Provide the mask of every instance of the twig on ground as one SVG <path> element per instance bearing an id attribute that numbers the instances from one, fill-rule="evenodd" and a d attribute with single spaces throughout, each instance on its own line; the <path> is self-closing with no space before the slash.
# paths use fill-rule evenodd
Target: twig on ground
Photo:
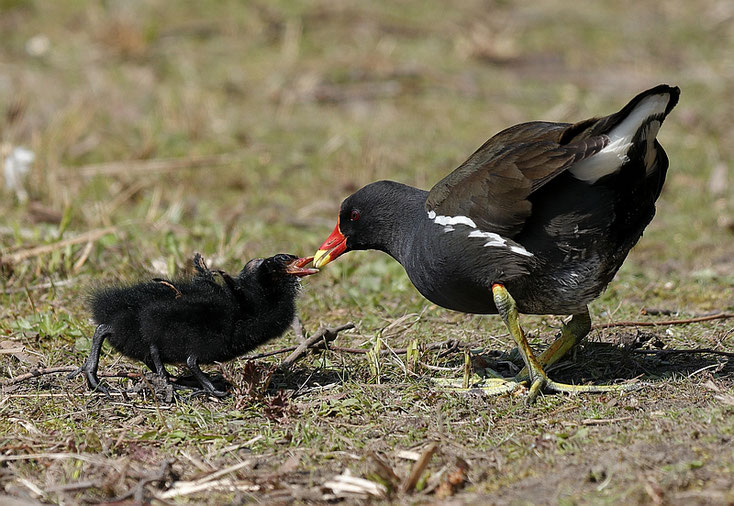
<path id="1" fill-rule="evenodd" d="M 708 348 L 699 348 L 697 349 L 672 349 L 650 350 L 633 349 L 631 352 L 640 354 L 657 355 L 690 354 L 697 354 L 701 353 L 712 354 L 730 357 L 734 357 L 734 352 L 728 352 L 715 350 Z"/>
<path id="2" fill-rule="evenodd" d="M 42 369 L 32 369 L 31 371 L 9 379 L 4 380 L 0 380 L 0 387 L 10 386 L 33 378 L 45 375 L 68 372 L 74 372 L 78 370 L 78 367 L 70 366 L 61 366 Z M 117 378 L 127 378 L 134 379 L 142 377 L 140 373 L 127 372 L 126 371 L 114 373 L 106 372 L 98 373 L 98 376 L 102 377 Z"/>
<path id="3" fill-rule="evenodd" d="M 444 348 L 448 348 L 447 353 L 459 349 L 458 342 L 454 338 L 442 341 L 428 344 L 422 348 L 426 351 Z M 254 355 L 241 357 L 247 360 L 253 360 L 290 352 L 292 352 L 302 345 L 296 345 Z M 327 350 L 338 352 L 353 354 L 366 354 L 369 350 L 361 348 L 342 347 L 337 345 L 329 344 Z M 385 349 L 380 351 L 380 355 L 397 354 L 403 354 L 407 352 L 407 348 L 401 348 L 397 349 Z M 314 343 L 309 349 L 325 349 L 323 341 Z M 442 356 L 447 354 L 445 351 Z"/>
<path id="4" fill-rule="evenodd" d="M 636 326 L 654 326 L 673 325 L 688 324 L 719 319 L 725 319 L 734 318 L 734 313 L 716 313 L 718 314 L 709 315 L 686 319 L 674 320 L 648 321 L 622 321 L 596 324 L 591 328 L 596 329 L 601 329 L 617 327 Z"/>
<path id="5" fill-rule="evenodd" d="M 114 467 L 118 465 L 115 461 L 101 457 L 99 455 L 84 453 L 41 453 L 10 455 L 0 455 L 0 463 L 12 461 L 39 460 L 45 459 L 52 460 L 77 460 L 96 465 Z"/>
<path id="6" fill-rule="evenodd" d="M 400 478 L 390 466 L 378 455 L 374 451 L 370 451 L 367 455 L 371 458 L 376 466 L 379 476 L 385 480 L 389 481 L 392 486 L 396 485 L 400 483 Z"/>
<path id="7" fill-rule="evenodd" d="M 286 370 L 292 367 L 294 363 L 301 359 L 307 352 L 309 348 L 322 341 L 322 340 L 328 342 L 335 340 L 340 331 L 346 330 L 354 328 L 354 324 L 350 322 L 332 329 L 326 327 L 319 330 L 312 336 L 300 344 L 281 364 L 281 368 Z"/>
<path id="8" fill-rule="evenodd" d="M 46 489 L 46 493 L 50 493 L 67 492 L 74 491 L 91 488 L 99 488 L 100 486 L 99 482 L 90 480 L 85 481 L 81 481 L 64 484 L 60 485 L 56 485 Z"/>
<path id="9" fill-rule="evenodd" d="M 453 339 L 446 340 L 426 345 L 422 349 L 426 351 L 440 349 L 446 347 L 450 349 L 458 349 L 458 342 Z M 370 350 L 359 348 L 350 348 L 331 345 L 329 349 L 333 351 L 356 354 L 365 354 Z M 407 353 L 407 348 L 400 348 L 396 349 L 387 349 L 379 351 L 381 355 L 396 354 L 402 354 Z"/>

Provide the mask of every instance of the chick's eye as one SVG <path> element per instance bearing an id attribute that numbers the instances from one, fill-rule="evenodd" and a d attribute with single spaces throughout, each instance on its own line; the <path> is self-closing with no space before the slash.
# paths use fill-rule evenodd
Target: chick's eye
<path id="1" fill-rule="evenodd" d="M 360 216 L 360 214 L 358 210 L 354 209 L 351 212 L 350 217 L 350 221 L 355 221 L 359 220 Z"/>
<path id="2" fill-rule="evenodd" d="M 291 259 L 289 255 L 281 254 L 279 254 L 275 256 L 275 260 L 281 263 L 285 263 L 289 261 Z"/>

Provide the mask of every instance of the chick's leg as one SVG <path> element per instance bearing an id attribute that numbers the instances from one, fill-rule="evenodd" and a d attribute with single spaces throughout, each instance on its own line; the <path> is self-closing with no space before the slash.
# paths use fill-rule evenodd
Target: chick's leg
<path id="1" fill-rule="evenodd" d="M 160 357 L 160 353 L 158 348 L 155 344 L 151 343 L 149 348 L 150 350 L 150 358 L 146 365 L 154 372 L 159 376 L 167 380 L 169 379 L 169 374 L 162 362 Z"/>
<path id="2" fill-rule="evenodd" d="M 109 390 L 99 382 L 97 374 L 101 349 L 103 343 L 106 337 L 112 333 L 112 326 L 105 324 L 100 324 L 96 328 L 92 338 L 90 353 L 83 365 L 77 370 L 68 375 L 67 378 L 70 379 L 83 372 L 85 375 L 89 388 L 105 394 L 109 397 Z"/>
<path id="3" fill-rule="evenodd" d="M 186 361 L 188 367 L 206 392 L 217 397 L 222 397 L 227 395 L 227 392 L 218 390 L 215 387 L 208 376 L 201 370 L 198 364 L 198 360 L 194 355 L 189 355 Z"/>

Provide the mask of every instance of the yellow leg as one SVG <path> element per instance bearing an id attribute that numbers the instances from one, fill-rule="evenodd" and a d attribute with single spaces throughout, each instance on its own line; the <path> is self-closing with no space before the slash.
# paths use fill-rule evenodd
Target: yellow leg
<path id="1" fill-rule="evenodd" d="M 555 382 L 549 379 L 545 373 L 541 364 L 530 347 L 519 323 L 519 316 L 515 301 L 503 285 L 495 284 L 492 288 L 495 303 L 502 318 L 516 343 L 525 363 L 531 382 L 527 403 L 532 403 L 543 388 L 550 391 L 575 393 L 588 392 L 602 392 L 628 390 L 639 386 L 634 384 L 601 386 L 591 385 L 572 385 Z M 553 363 L 565 354 L 578 340 L 576 336 L 580 334 L 574 325 L 574 330 L 569 330 L 567 337 L 562 336 L 551 346 L 551 350 L 544 355 L 548 363 Z M 583 318 L 579 318 L 577 325 L 582 328 Z"/>
<path id="2" fill-rule="evenodd" d="M 587 336 L 591 328 L 591 321 L 588 309 L 584 312 L 575 314 L 568 323 L 563 325 L 561 335 L 538 357 L 538 361 L 544 369 L 553 364 L 563 357 Z M 528 376 L 527 366 L 518 373 L 517 377 L 522 378 Z"/>

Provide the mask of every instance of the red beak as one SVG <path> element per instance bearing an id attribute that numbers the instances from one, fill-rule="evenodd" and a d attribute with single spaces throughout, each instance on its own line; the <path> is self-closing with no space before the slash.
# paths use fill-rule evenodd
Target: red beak
<path id="1" fill-rule="evenodd" d="M 320 268 L 337 258 L 347 250 L 347 238 L 340 232 L 339 225 L 338 221 L 332 233 L 321 246 L 314 256 L 314 267 Z"/>

